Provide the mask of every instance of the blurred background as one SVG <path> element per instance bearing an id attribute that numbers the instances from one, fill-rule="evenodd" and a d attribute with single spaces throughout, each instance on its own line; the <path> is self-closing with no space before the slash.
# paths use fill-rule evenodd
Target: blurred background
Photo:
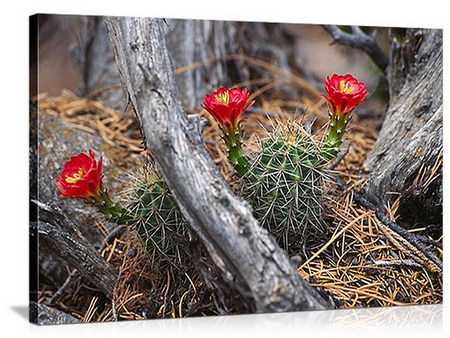
<path id="1" fill-rule="evenodd" d="M 266 61 L 282 69 L 302 76 L 322 91 L 324 77 L 334 73 L 341 74 L 351 73 L 366 84 L 373 99 L 368 101 L 363 108 L 381 110 L 386 108 L 386 96 L 380 81 L 383 74 L 370 59 L 367 55 L 359 50 L 337 45 L 321 25 L 206 21 L 168 19 L 167 24 L 169 46 L 173 52 L 172 55 L 175 68 L 188 66 L 212 57 L 219 57 L 235 53 L 240 53 Z M 101 17 L 76 16 L 72 15 L 40 15 L 39 20 L 39 66 L 34 59 L 31 68 L 39 70 L 31 75 L 39 75 L 39 91 L 35 88 L 33 92 L 45 93 L 49 95 L 59 95 L 63 88 L 80 95 L 100 89 L 102 85 L 111 85 L 111 81 L 120 84 L 118 78 L 105 79 L 109 70 L 97 70 L 101 75 L 92 75 L 96 71 L 90 68 L 95 62 L 93 58 L 103 57 L 100 67 L 114 67 L 111 58 L 109 43 Z M 210 73 L 206 75 L 193 71 L 189 78 L 179 76 L 179 86 L 183 88 L 183 80 L 189 80 L 189 85 L 202 75 L 206 82 L 196 86 L 201 96 L 215 84 L 212 75 L 216 76 L 216 82 L 225 85 L 237 84 L 254 76 L 248 74 L 248 64 L 237 74 L 234 68 L 222 61 L 214 70 L 214 65 L 207 69 Z M 376 30 L 378 43 L 387 55 L 388 49 L 388 28 L 379 27 L 373 28 L 367 27 L 368 32 Z M 198 101 L 189 101 L 188 104 L 198 104 Z M 374 91 L 381 95 L 374 96 Z M 201 52 L 193 48 L 205 50 Z M 197 38 L 190 34 L 202 37 Z M 180 55 L 182 51 L 185 56 Z"/>

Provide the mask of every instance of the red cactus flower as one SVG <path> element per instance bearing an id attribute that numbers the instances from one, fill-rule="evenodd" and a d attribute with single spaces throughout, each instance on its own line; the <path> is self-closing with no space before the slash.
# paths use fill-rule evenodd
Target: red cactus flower
<path id="1" fill-rule="evenodd" d="M 210 113 L 218 122 L 223 133 L 223 138 L 228 149 L 228 157 L 236 170 L 240 175 L 244 175 L 249 170 L 248 162 L 243 154 L 241 137 L 241 133 L 239 129 L 239 122 L 243 119 L 243 115 L 246 109 L 253 105 L 255 101 L 248 102 L 250 94 L 245 88 L 241 90 L 237 87 L 230 89 L 220 87 L 214 93 L 205 95 L 204 101 L 202 107 Z"/>
<path id="2" fill-rule="evenodd" d="M 79 198 L 89 200 L 97 199 L 100 195 L 102 187 L 102 157 L 100 157 L 98 163 L 96 162 L 94 154 L 92 150 L 89 150 L 89 155 L 83 153 L 71 157 L 70 160 L 65 163 L 64 168 L 56 183 L 60 192 L 60 197 L 64 197 Z"/>
<path id="3" fill-rule="evenodd" d="M 347 74 L 343 76 L 335 74 L 330 78 L 327 76 L 325 80 L 325 88 L 328 95 L 329 96 L 321 95 L 327 100 L 329 108 L 332 114 L 335 114 L 347 118 L 355 108 L 358 105 L 368 96 L 364 83 L 360 82 L 350 74 Z"/>
<path id="4" fill-rule="evenodd" d="M 219 89 L 211 94 L 206 94 L 202 106 L 206 110 L 217 120 L 221 127 L 231 131 L 237 129 L 239 124 L 246 109 L 253 105 L 255 101 L 247 102 L 250 94 L 244 87 L 243 91 L 236 87 L 231 89 L 220 87 Z"/>

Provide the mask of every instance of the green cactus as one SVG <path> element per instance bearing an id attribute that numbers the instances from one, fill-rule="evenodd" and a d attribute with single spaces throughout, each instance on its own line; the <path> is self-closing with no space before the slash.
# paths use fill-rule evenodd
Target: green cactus
<path id="1" fill-rule="evenodd" d="M 255 217 L 260 221 L 286 250 L 294 242 L 302 239 L 305 231 L 314 230 L 319 231 L 323 229 L 321 217 L 324 185 L 325 177 L 323 167 L 327 162 L 317 141 L 296 122 L 289 121 L 278 126 L 274 132 L 267 133 L 266 137 L 258 141 L 258 151 L 253 155 L 248 173 L 244 176 L 243 195 L 252 205 Z"/>
<path id="2" fill-rule="evenodd" d="M 143 169 L 143 174 L 136 178 L 134 187 L 129 194 L 129 204 L 128 209 L 134 220 L 134 226 L 144 245 L 152 262 L 156 264 L 161 268 L 169 266 L 175 267 L 180 265 L 184 253 L 182 247 L 183 241 L 187 240 L 188 234 L 188 225 L 182 216 L 173 200 L 170 192 L 167 186 L 152 167 Z"/>

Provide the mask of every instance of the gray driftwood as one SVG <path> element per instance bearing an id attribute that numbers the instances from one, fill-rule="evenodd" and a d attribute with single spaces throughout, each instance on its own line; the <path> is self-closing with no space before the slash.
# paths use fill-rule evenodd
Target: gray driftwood
<path id="1" fill-rule="evenodd" d="M 179 86 L 179 91 L 183 93 L 182 102 L 187 107 L 196 108 L 201 104 L 207 86 L 211 88 L 216 88 L 221 85 L 229 85 L 227 76 L 232 70 L 228 64 L 224 61 L 207 62 L 211 58 L 219 58 L 226 55 L 236 53 L 238 49 L 237 37 L 237 33 L 239 29 L 239 23 L 228 21 L 192 20 L 167 19 L 165 23 L 167 30 L 166 41 L 169 52 L 170 50 L 171 60 L 175 68 L 184 67 L 195 64 L 199 62 L 206 62 L 203 66 L 196 67 L 176 75 L 176 79 Z M 236 74 L 237 69 L 233 69 L 236 76 L 237 81 L 245 78 L 241 75 L 247 73 L 248 69 L 242 65 L 240 74 Z"/>
<path id="2" fill-rule="evenodd" d="M 366 167 L 370 169 L 369 180 L 366 191 L 370 199 L 378 204 L 384 204 L 400 193 L 404 194 L 411 186 L 421 167 L 431 168 L 441 154 L 443 143 L 443 85 L 442 30 L 420 29 L 408 29 L 401 43 L 395 38 L 391 38 L 389 66 L 387 72 L 390 94 L 389 108 L 380 133 L 376 143 L 365 163 Z M 441 184 L 435 184 L 432 204 L 442 205 L 442 193 Z M 420 187 L 415 187 L 414 195 L 423 195 L 429 187 Z M 420 204 L 415 208 L 422 208 Z"/>
<path id="3" fill-rule="evenodd" d="M 39 225 L 38 229 L 39 237 L 39 241 L 44 242 L 47 247 L 51 248 L 56 255 L 77 269 L 84 278 L 105 293 L 107 297 L 112 298 L 113 293 L 118 274 L 114 267 L 106 261 L 94 247 L 81 233 L 73 223 L 56 207 L 52 207 L 44 203 L 33 201 L 37 204 L 39 217 Z"/>
<path id="4" fill-rule="evenodd" d="M 73 57 L 78 67 L 82 81 L 80 91 L 83 96 L 90 95 L 93 99 L 100 100 L 111 107 L 121 110 L 126 107 L 126 99 L 120 87 L 120 83 L 118 71 L 115 65 L 110 44 L 104 25 L 104 21 L 103 17 L 97 16 L 83 16 L 79 34 L 80 34 L 79 44 L 72 47 L 72 51 Z"/>
<path id="5" fill-rule="evenodd" d="M 185 70 L 176 76 L 180 84 L 180 90 L 183 95 L 183 104 L 189 107 L 198 107 L 201 103 L 204 95 L 205 85 L 214 88 L 223 85 L 229 85 L 227 76 L 231 70 L 226 61 L 217 60 L 213 62 L 206 62 L 212 58 L 217 58 L 238 52 L 239 43 L 237 43 L 239 23 L 235 22 L 196 20 L 167 19 L 163 22 L 167 29 L 167 46 L 171 53 L 171 58 L 175 68 L 188 66 L 203 61 L 204 65 Z M 74 54 L 83 82 L 81 91 L 83 95 L 90 95 L 117 109 L 124 109 L 126 105 L 126 97 L 121 88 L 117 88 L 120 83 L 119 75 L 104 24 L 105 17 L 93 16 L 84 18 L 81 34 L 80 44 L 73 47 Z M 247 79 L 248 68 L 243 65 L 239 68 L 234 67 L 233 71 L 238 81 Z M 108 87 L 108 90 L 101 90 Z"/>
<path id="6" fill-rule="evenodd" d="M 156 160 L 161 174 L 171 190 L 181 211 L 203 242 L 212 259 L 222 272 L 224 278 L 237 287 L 240 291 L 254 300 L 255 310 L 261 312 L 324 309 L 330 307 L 313 288 L 297 274 L 286 255 L 264 229 L 259 226 L 247 204 L 233 195 L 205 148 L 201 134 L 202 128 L 202 121 L 197 116 L 188 116 L 182 109 L 165 40 L 163 20 L 157 19 L 135 18 L 107 18 L 106 22 L 122 81 L 141 124 L 148 148 Z"/>

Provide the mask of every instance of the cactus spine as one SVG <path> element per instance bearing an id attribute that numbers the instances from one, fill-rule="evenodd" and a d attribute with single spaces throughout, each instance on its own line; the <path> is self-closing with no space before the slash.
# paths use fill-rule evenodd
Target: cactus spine
<path id="1" fill-rule="evenodd" d="M 258 142 L 259 151 L 253 156 L 249 172 L 244 177 L 243 194 L 250 202 L 254 210 L 255 217 L 259 220 L 262 226 L 266 227 L 286 250 L 295 241 L 299 241 L 306 230 L 313 230 L 318 231 L 323 229 L 321 218 L 324 184 L 326 177 L 323 172 L 323 168 L 327 161 L 321 154 L 321 150 L 316 141 L 297 122 L 289 121 L 278 126 L 275 132 L 267 133 L 267 136 Z"/>
<path id="2" fill-rule="evenodd" d="M 342 143 L 343 137 L 346 131 L 346 128 L 352 116 L 344 116 L 336 114 L 332 114 L 330 111 L 329 116 L 329 129 L 326 141 L 324 143 L 321 155 L 326 159 L 329 160 L 333 159 L 337 154 Z"/>
<path id="3" fill-rule="evenodd" d="M 156 264 L 161 268 L 169 266 L 175 267 L 181 263 L 183 254 L 182 243 L 188 237 L 188 225 L 182 216 L 173 200 L 170 192 L 167 186 L 153 168 L 145 168 L 143 174 L 136 178 L 136 184 L 129 197 L 129 209 L 134 221 L 134 226 L 144 245 L 152 262 Z"/>
<path id="4" fill-rule="evenodd" d="M 252 105 L 255 101 L 248 102 L 249 94 L 246 89 L 240 90 L 236 88 L 228 89 L 221 87 L 210 95 L 206 95 L 202 107 L 210 113 L 218 122 L 224 134 L 223 137 L 229 150 L 229 159 L 243 179 L 243 195 L 249 200 L 260 223 L 269 230 L 286 250 L 296 241 L 302 241 L 306 230 L 323 230 L 321 216 L 326 177 L 323 170 L 326 163 L 337 155 L 353 111 L 368 95 L 364 83 L 360 82 L 350 74 L 342 75 L 335 74 L 325 79 L 325 89 L 328 96 L 322 95 L 328 103 L 330 123 L 326 140 L 320 144 L 296 122 L 290 121 L 280 125 L 273 133 L 267 133 L 267 137 L 259 142 L 259 149 L 249 162 L 242 151 L 239 124 L 246 109 Z"/>

